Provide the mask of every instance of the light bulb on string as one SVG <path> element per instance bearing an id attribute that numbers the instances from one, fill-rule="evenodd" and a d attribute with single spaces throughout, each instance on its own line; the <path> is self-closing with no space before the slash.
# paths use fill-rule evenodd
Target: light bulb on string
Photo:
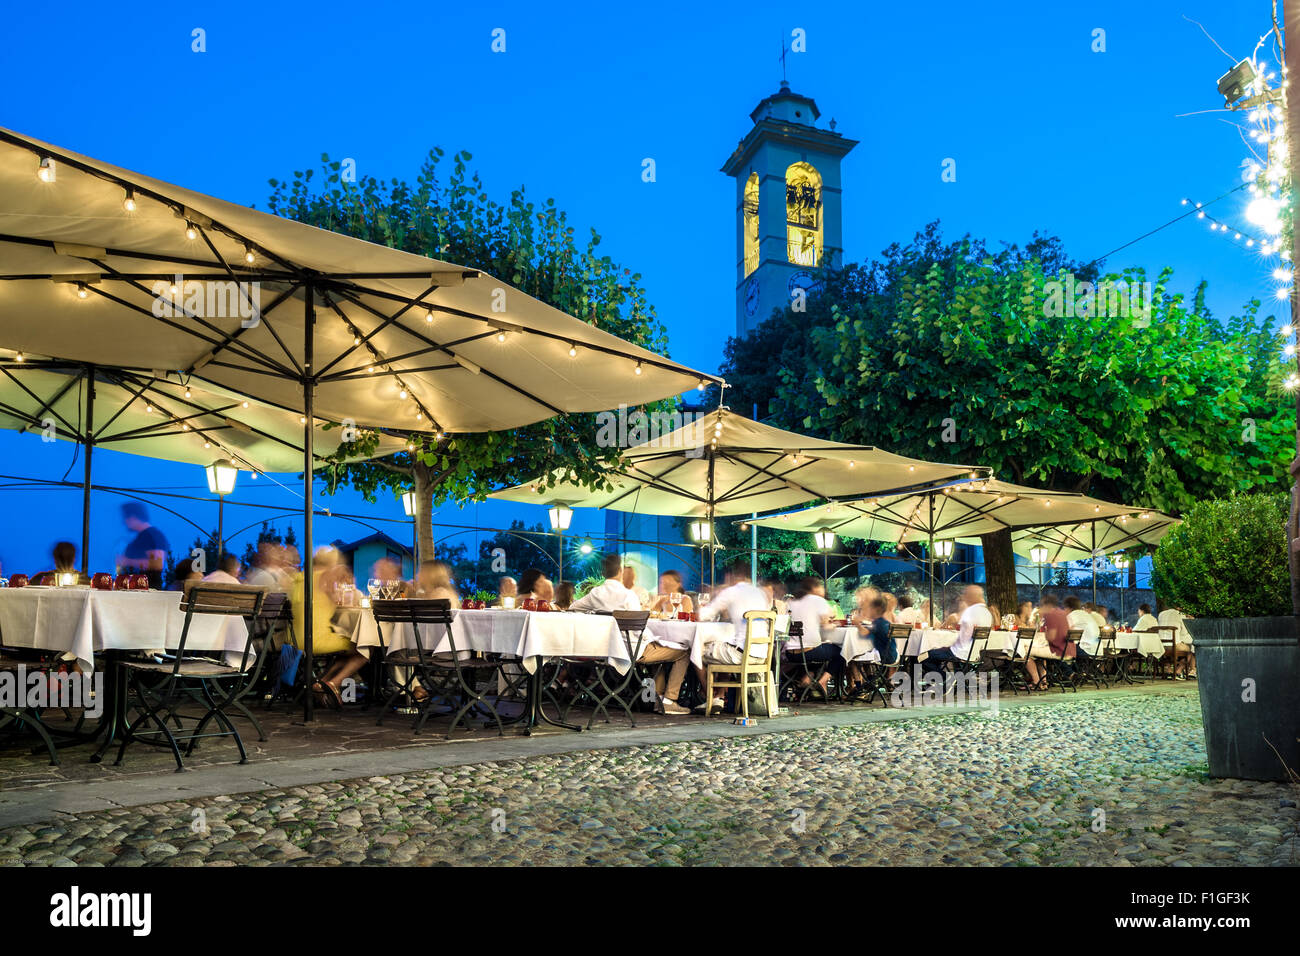
<path id="1" fill-rule="evenodd" d="M 193 223 L 187 222 L 186 226 L 185 235 L 187 239 L 192 241 L 197 239 L 199 234 L 197 229 Z"/>
<path id="2" fill-rule="evenodd" d="M 133 190 L 127 188 L 123 202 L 123 207 L 126 212 L 135 212 L 137 209 L 137 203 L 134 196 Z"/>

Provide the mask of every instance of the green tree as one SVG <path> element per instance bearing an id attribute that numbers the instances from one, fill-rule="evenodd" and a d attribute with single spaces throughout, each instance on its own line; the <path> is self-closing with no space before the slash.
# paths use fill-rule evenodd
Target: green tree
<path id="1" fill-rule="evenodd" d="M 584 243 L 552 198 L 539 205 L 529 200 L 522 187 L 512 191 L 506 204 L 490 199 L 478 175 L 469 171 L 470 153 L 461 151 L 452 156 L 450 173 L 442 179 L 443 149 L 432 149 L 412 184 L 395 178 L 384 183 L 369 175 L 348 183 L 340 175 L 341 164 L 323 154 L 321 170 L 294 171 L 292 181 L 271 180 L 270 210 L 279 215 L 366 240 L 487 272 L 536 298 L 630 342 L 667 355 L 666 333 L 645 295 L 640 276 L 599 251 L 600 236 L 593 228 Z M 414 489 L 421 516 L 431 516 L 434 505 L 448 501 L 480 500 L 498 486 L 518 483 L 559 470 L 562 479 L 598 486 L 621 455 L 619 449 L 598 446 L 594 416 L 573 414 L 504 432 L 415 437 L 408 452 L 359 463 L 334 462 L 323 469 L 329 491 L 350 484 L 372 501 L 382 489 L 396 496 Z M 417 532 L 419 555 L 433 554 L 431 517 L 424 517 Z M 370 434 L 344 449 L 349 453 L 373 451 L 379 436 Z"/>
<path id="2" fill-rule="evenodd" d="M 1171 289 L 1168 269 L 1152 283 L 1151 314 L 1117 314 L 1110 307 L 1067 316 L 1058 309 L 1062 290 L 1097 277 L 1066 259 L 1057 240 L 1038 236 L 1023 250 L 1010 246 L 994 253 L 970 237 L 943 245 L 934 225 L 906 247 L 892 246 L 882 261 L 832 272 L 798 321 L 806 341 L 782 356 L 780 382 L 765 402 L 745 390 L 763 381 L 737 375 L 753 358 L 734 359 L 724 374 L 749 401 L 761 401 L 774 424 L 841 441 L 875 444 L 904 455 L 990 467 L 1004 479 L 1180 513 L 1198 499 L 1259 488 L 1285 488 L 1296 412 L 1281 396 L 1280 338 L 1253 301 L 1242 315 L 1220 322 L 1205 307 L 1203 282 L 1189 301 Z M 1004 532 L 983 539 L 991 597 L 1003 607 L 1015 604 L 1010 535 Z M 1143 285 L 1147 274 L 1133 270 L 1100 280 Z M 734 343 L 729 354 L 746 353 L 747 343 Z"/>

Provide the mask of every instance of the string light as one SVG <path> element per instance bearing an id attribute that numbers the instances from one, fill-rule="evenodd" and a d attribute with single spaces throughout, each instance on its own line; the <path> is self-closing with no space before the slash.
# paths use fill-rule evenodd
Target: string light
<path id="1" fill-rule="evenodd" d="M 77 283 L 77 297 L 83 300 L 87 298 L 89 294 L 87 287 L 84 283 Z"/>
<path id="2" fill-rule="evenodd" d="M 37 175 L 39 180 L 45 183 L 53 183 L 56 179 L 55 167 L 52 159 L 48 157 L 42 157 L 39 161 Z"/>
<path id="3" fill-rule="evenodd" d="M 197 239 L 199 234 L 197 229 L 192 222 L 187 222 L 186 226 L 185 235 L 187 239 L 192 241 Z"/>
<path id="4" fill-rule="evenodd" d="M 252 265 L 255 261 L 255 255 L 251 247 L 246 247 L 244 257 L 245 263 Z"/>
<path id="5" fill-rule="evenodd" d="M 126 212 L 135 212 L 137 208 L 137 204 L 134 195 L 133 190 L 127 188 L 123 203 L 123 207 Z"/>
<path id="6" fill-rule="evenodd" d="M 639 375 L 643 373 L 642 363 L 639 360 L 636 365 L 634 370 L 634 374 Z"/>
<path id="7" fill-rule="evenodd" d="M 571 343 L 568 350 L 569 357 L 576 357 L 577 353 L 577 348 L 575 344 Z"/>

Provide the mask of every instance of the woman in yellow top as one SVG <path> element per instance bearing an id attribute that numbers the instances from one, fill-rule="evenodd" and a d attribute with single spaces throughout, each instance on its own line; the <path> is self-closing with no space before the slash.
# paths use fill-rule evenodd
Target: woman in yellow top
<path id="1" fill-rule="evenodd" d="M 320 679 L 312 684 L 312 691 L 321 703 L 337 709 L 342 706 L 342 684 L 368 664 L 368 658 L 357 651 L 353 642 L 332 628 L 331 623 L 336 607 L 333 597 L 334 585 L 341 580 L 351 580 L 351 573 L 334 548 L 324 548 L 317 552 L 314 562 L 314 583 L 312 623 L 311 631 L 313 655 L 338 655 Z M 302 649 L 306 630 L 304 617 L 305 575 L 300 571 L 294 575 L 290 598 L 293 611 L 295 645 Z"/>

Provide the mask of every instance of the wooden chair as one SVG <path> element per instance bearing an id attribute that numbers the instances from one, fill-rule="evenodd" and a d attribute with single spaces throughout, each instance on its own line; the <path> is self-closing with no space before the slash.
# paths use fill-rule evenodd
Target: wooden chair
<path id="1" fill-rule="evenodd" d="M 746 633 L 741 662 L 737 664 L 711 662 L 705 665 L 706 683 L 706 716 L 711 708 L 715 689 L 737 689 L 743 717 L 748 720 L 748 690 L 757 687 L 764 689 L 769 715 L 775 712 L 777 696 L 772 667 L 773 649 L 777 639 L 775 631 L 776 611 L 745 611 Z M 757 626 L 759 621 L 766 622 L 764 627 Z"/>
<path id="2" fill-rule="evenodd" d="M 1180 660 L 1185 673 L 1186 668 L 1187 652 L 1179 652 L 1177 645 L 1177 640 L 1179 629 L 1177 625 L 1158 625 L 1156 629 L 1159 633 L 1161 642 L 1164 648 L 1162 656 L 1154 663 L 1156 667 L 1163 669 L 1164 666 L 1168 665 L 1168 677 L 1172 679 L 1179 672 Z"/>

